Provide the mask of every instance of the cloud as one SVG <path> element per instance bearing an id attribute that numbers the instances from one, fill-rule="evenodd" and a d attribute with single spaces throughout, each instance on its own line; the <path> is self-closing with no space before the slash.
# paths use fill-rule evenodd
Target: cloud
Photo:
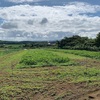
<path id="1" fill-rule="evenodd" d="M 43 0 L 7 0 L 7 1 L 15 3 L 19 3 L 30 2 L 36 2 L 45 1 Z"/>
<path id="2" fill-rule="evenodd" d="M 92 17 L 89 15 L 93 15 L 96 13 L 100 12 L 100 6 L 98 5 L 91 5 L 87 3 L 79 2 L 73 2 L 63 6 L 51 6 L 53 7 L 47 6 L 37 6 L 23 5 L 19 5 L 8 7 L 0 8 L 0 18 L 4 20 L 2 24 L 0 26 L 1 33 L 0 37 L 3 39 L 6 39 L 4 38 L 15 40 L 55 40 L 63 38 L 65 36 L 79 35 L 83 36 L 87 36 L 91 38 L 94 38 L 99 31 L 100 27 L 100 17 L 98 16 L 92 16 Z M 6 37 L 10 37 L 8 38 Z"/>
<path id="3" fill-rule="evenodd" d="M 70 2 L 68 7 L 67 8 L 68 10 L 74 12 L 78 14 L 85 13 L 94 13 L 98 11 L 100 11 L 100 6 L 98 5 L 92 5 L 87 3 L 79 2 Z"/>
<path id="4" fill-rule="evenodd" d="M 44 24 L 48 23 L 48 19 L 47 18 L 43 18 L 41 22 L 39 23 L 43 25 Z"/>
<path id="5" fill-rule="evenodd" d="M 18 28 L 16 23 L 8 22 L 4 22 L 1 26 L 1 28 L 6 29 L 13 29 L 14 27 L 14 29 Z"/>
<path id="6" fill-rule="evenodd" d="M 33 25 L 33 20 L 30 20 L 30 19 L 26 22 L 30 25 Z"/>

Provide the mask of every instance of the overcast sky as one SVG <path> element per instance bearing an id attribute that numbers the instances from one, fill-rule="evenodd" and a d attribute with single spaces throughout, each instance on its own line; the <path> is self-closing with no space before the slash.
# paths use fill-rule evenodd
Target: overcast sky
<path id="1" fill-rule="evenodd" d="M 95 38 L 98 32 L 100 32 L 100 0 L 0 0 L 0 40 L 25 41 L 34 41 L 53 40 L 57 40 L 61 39 L 66 36 L 67 37 L 74 35 L 87 36 L 90 38 Z"/>

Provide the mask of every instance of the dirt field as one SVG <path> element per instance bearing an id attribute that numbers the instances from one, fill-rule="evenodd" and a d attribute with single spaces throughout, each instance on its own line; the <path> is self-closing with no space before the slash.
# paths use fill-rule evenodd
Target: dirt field
<path id="1" fill-rule="evenodd" d="M 2 57 L 0 57 L 0 81 L 0 100 L 100 100 L 100 74 L 98 70 L 100 70 L 100 61 L 98 60 L 89 58 L 85 59 L 84 57 L 80 59 L 78 57 L 72 60 L 78 63 L 80 65 L 74 66 L 56 66 L 48 67 L 30 68 L 21 69 L 11 68 L 12 61 L 13 62 L 17 62 L 18 64 L 19 58 L 20 56 L 21 58 L 22 52 L 18 52 L 16 53 L 8 54 Z M 4 66 L 5 64 L 5 68 Z M 84 74 L 83 72 L 84 70 Z"/>

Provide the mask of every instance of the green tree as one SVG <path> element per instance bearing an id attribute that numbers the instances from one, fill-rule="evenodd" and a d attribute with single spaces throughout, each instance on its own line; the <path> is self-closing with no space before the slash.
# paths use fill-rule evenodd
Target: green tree
<path id="1" fill-rule="evenodd" d="M 95 42 L 97 47 L 100 47 L 100 31 L 97 35 Z"/>

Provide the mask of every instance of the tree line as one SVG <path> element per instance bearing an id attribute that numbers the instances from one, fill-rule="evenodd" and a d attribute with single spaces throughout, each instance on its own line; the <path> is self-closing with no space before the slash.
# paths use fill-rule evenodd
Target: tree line
<path id="1" fill-rule="evenodd" d="M 56 48 L 63 49 L 72 49 L 76 50 L 74 49 L 81 50 L 87 50 L 96 51 L 100 51 L 100 32 L 99 32 L 96 37 L 95 39 L 91 39 L 87 37 L 83 37 L 76 35 L 75 35 L 71 37 L 65 37 L 61 40 L 57 41 L 19 41 L 21 42 L 15 41 L 0 41 L 0 48 L 4 48 L 15 49 L 20 49 L 18 48 L 22 49 L 24 48 L 28 49 L 33 48 L 31 49 L 38 48 L 51 48 L 58 49 Z"/>
<path id="2" fill-rule="evenodd" d="M 75 35 L 71 37 L 66 37 L 59 41 L 57 41 L 57 47 L 61 49 L 73 49 L 86 50 L 90 50 L 94 51 L 92 50 L 96 51 L 100 50 L 100 32 L 99 32 L 96 37 L 95 39 L 91 39 L 87 37 L 83 37 L 76 35 Z"/>

